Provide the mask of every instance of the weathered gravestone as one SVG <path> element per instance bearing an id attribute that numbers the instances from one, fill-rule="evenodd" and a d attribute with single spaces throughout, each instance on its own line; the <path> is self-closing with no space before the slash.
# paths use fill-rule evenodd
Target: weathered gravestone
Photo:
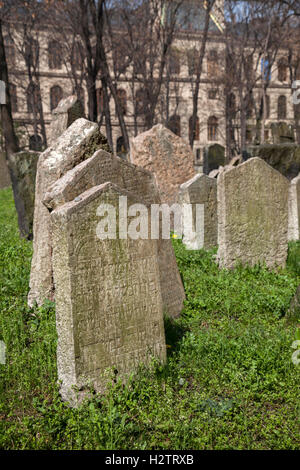
<path id="1" fill-rule="evenodd" d="M 75 121 L 79 118 L 84 118 L 84 112 L 82 104 L 75 94 L 61 100 L 56 108 L 52 112 L 52 120 L 50 125 L 49 140 L 49 145 L 54 144 L 57 138 Z"/>
<path id="2" fill-rule="evenodd" d="M 51 238 L 50 215 L 48 210 L 42 202 L 43 197 L 50 185 L 62 176 L 70 169 L 74 167 L 82 161 L 94 154 L 95 150 L 101 148 L 102 145 L 106 146 L 106 139 L 100 134 L 98 125 L 82 118 L 75 121 L 56 141 L 54 145 L 43 152 L 39 157 L 37 169 L 35 199 L 34 220 L 33 235 L 34 233 L 33 248 L 33 255 L 31 267 L 30 282 L 30 291 L 28 297 L 28 304 L 33 305 L 35 301 L 40 305 L 46 299 L 53 300 L 52 261 L 52 247 Z"/>
<path id="3" fill-rule="evenodd" d="M 204 248 L 208 249 L 217 246 L 217 180 L 206 175 L 202 174 L 195 176 L 190 180 L 181 185 L 178 198 L 181 204 L 192 204 L 193 216 L 193 230 L 196 234 L 196 214 L 196 204 L 203 205 L 204 215 L 202 222 L 199 227 L 203 233 L 197 235 L 195 242 L 193 243 L 193 249 L 197 249 Z"/>
<path id="4" fill-rule="evenodd" d="M 130 157 L 132 162 L 150 171 L 155 175 L 161 198 L 162 203 L 171 203 L 175 202 L 180 185 L 195 175 L 194 165 L 194 155 L 189 145 L 182 139 L 160 124 L 158 124 L 151 129 L 143 133 L 132 139 L 131 144 L 131 152 Z"/>
<path id="5" fill-rule="evenodd" d="M 166 357 L 162 302 L 159 278 L 157 243 L 152 239 L 143 240 L 99 239 L 99 205 L 110 204 L 115 212 L 117 222 L 108 227 L 108 232 L 112 238 L 121 230 L 119 224 L 119 196 L 127 196 L 129 204 L 144 202 L 111 183 L 106 183 L 95 187 L 78 196 L 76 200 L 59 207 L 52 212 L 51 217 L 53 225 L 53 256 L 54 278 L 56 289 L 56 321 L 58 336 L 57 361 L 58 367 L 58 378 L 62 381 L 61 390 L 62 398 L 76 405 L 77 401 L 76 394 L 72 387 L 76 386 L 79 391 L 79 399 L 89 385 L 99 392 L 105 391 L 105 368 L 112 368 L 117 376 L 125 379 L 141 363 L 148 364 L 153 355 L 163 361 Z"/>
<path id="6" fill-rule="evenodd" d="M 31 240 L 33 233 L 33 218 L 34 210 L 35 188 L 36 173 L 37 169 L 37 164 L 40 154 L 41 153 L 27 150 L 28 151 L 22 151 L 11 155 L 9 161 L 10 174 L 11 176 L 15 205 L 18 217 L 18 223 L 20 234 L 23 237 Z"/>
<path id="7" fill-rule="evenodd" d="M 6 188 L 7 187 L 11 185 L 11 182 L 7 164 L 4 152 L 0 152 L 0 189 Z"/>
<path id="8" fill-rule="evenodd" d="M 291 181 L 289 191 L 289 227 L 288 240 L 300 240 L 300 172 L 299 175 Z"/>
<path id="9" fill-rule="evenodd" d="M 275 123 L 271 123 L 271 129 L 273 141 L 274 144 L 288 143 L 292 143 L 295 142 L 293 126 L 290 125 L 284 122 L 279 122 Z"/>
<path id="10" fill-rule="evenodd" d="M 300 170 L 300 145 L 288 143 L 285 143 L 276 145 L 263 144 L 265 145 L 250 146 L 247 150 L 251 155 L 253 157 L 258 157 L 262 159 L 271 166 L 285 176 L 290 180 L 294 178 L 299 174 Z"/>
<path id="11" fill-rule="evenodd" d="M 220 167 L 225 165 L 225 148 L 222 146 L 218 144 L 214 144 L 204 149 L 203 166 L 203 172 L 208 175 L 210 172 Z"/>
<path id="12" fill-rule="evenodd" d="M 253 158 L 236 167 L 220 174 L 217 187 L 218 207 L 218 243 L 219 247 L 218 256 L 221 266 L 228 268 L 233 268 L 237 262 L 253 265 L 264 262 L 269 267 L 284 266 L 287 258 L 288 238 L 288 199 L 289 181 L 259 158 Z"/>
<path id="13" fill-rule="evenodd" d="M 146 170 L 128 162 L 123 159 L 114 156 L 104 151 L 100 150 L 95 153 L 92 157 L 84 161 L 69 171 L 52 185 L 49 188 L 43 199 L 44 204 L 51 210 L 74 199 L 83 192 L 95 186 L 109 181 L 130 192 L 143 200 L 147 204 L 160 204 L 159 192 L 152 174 Z M 183 303 L 185 295 L 173 248 L 170 240 L 158 239 L 159 267 L 160 280 L 164 311 L 170 316 L 174 317 L 179 315 L 183 307 Z"/>

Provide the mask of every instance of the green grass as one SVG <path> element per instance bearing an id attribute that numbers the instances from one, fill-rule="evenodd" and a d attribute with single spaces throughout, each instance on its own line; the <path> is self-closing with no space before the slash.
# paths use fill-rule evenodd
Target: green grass
<path id="1" fill-rule="evenodd" d="M 219 270 L 213 260 L 214 252 L 186 251 L 180 241 L 175 240 L 174 245 L 187 296 L 184 312 L 180 320 L 165 322 L 168 347 L 168 360 L 165 366 L 153 363 L 153 367 L 139 371 L 125 387 L 121 383 L 112 384 L 106 396 L 97 396 L 77 409 L 68 408 L 59 398 L 56 370 L 56 339 L 54 306 L 50 303 L 40 308 L 29 309 L 26 305 L 32 244 L 19 238 L 11 189 L 0 191 L 0 337 L 7 345 L 7 363 L 0 366 L 0 449 L 299 449 L 299 368 L 292 363 L 291 358 L 296 325 L 286 321 L 285 315 L 291 298 L 300 280 L 298 250 L 297 243 L 291 246 L 287 270 L 271 272 L 264 268 L 238 268 L 233 271 Z"/>

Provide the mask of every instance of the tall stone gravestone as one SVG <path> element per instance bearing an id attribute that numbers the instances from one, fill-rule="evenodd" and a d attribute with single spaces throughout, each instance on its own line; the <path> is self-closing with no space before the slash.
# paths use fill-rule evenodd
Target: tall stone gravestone
<path id="1" fill-rule="evenodd" d="M 58 336 L 57 362 L 58 366 L 58 378 L 62 381 L 61 392 L 63 398 L 75 405 L 89 385 L 99 392 L 104 392 L 106 382 L 104 373 L 107 368 L 112 368 L 117 376 L 124 379 L 142 363 L 148 364 L 153 355 L 163 361 L 166 357 L 162 302 L 159 278 L 157 243 L 153 240 L 113 239 L 120 232 L 119 219 L 119 196 L 127 196 L 130 204 L 142 201 L 111 183 L 107 183 L 90 189 L 79 196 L 75 200 L 57 208 L 52 213 L 51 217 L 53 224 L 53 256 L 54 278 L 56 290 L 56 320 Z M 99 208 L 101 204 L 110 204 L 116 216 L 116 226 L 110 225 L 107 232 L 112 238 L 104 239 L 99 238 Z M 74 390 L 74 385 L 79 391 L 79 398 Z"/>
<path id="2" fill-rule="evenodd" d="M 186 181 L 195 175 L 194 164 L 194 155 L 189 145 L 182 139 L 166 128 L 162 124 L 158 124 L 151 129 L 143 133 L 132 139 L 131 144 L 131 151 L 130 158 L 133 163 L 150 171 L 155 175 L 157 183 L 160 193 L 162 203 L 174 203 L 176 199 L 180 184 Z"/>
<path id="3" fill-rule="evenodd" d="M 116 157 L 104 151 L 100 150 L 95 153 L 92 157 L 84 161 L 69 171 L 52 185 L 48 188 L 48 192 L 44 196 L 43 203 L 51 210 L 55 209 L 61 205 L 73 200 L 83 192 L 95 186 L 109 181 L 130 192 L 143 200 L 147 204 L 160 204 L 159 192 L 152 174 L 146 170 L 130 163 L 118 157 Z M 158 239 L 159 268 L 160 282 L 162 294 L 164 312 L 168 315 L 174 317 L 179 315 L 183 307 L 183 303 L 185 295 L 173 248 L 170 240 Z"/>
<path id="4" fill-rule="evenodd" d="M 6 188 L 7 187 L 11 185 L 11 182 L 7 164 L 5 156 L 5 153 L 0 151 L 0 189 Z"/>
<path id="5" fill-rule="evenodd" d="M 61 100 L 56 108 L 52 112 L 52 120 L 50 125 L 49 140 L 49 145 L 54 144 L 57 138 L 76 120 L 84 117 L 84 112 L 82 104 L 75 94 Z"/>
<path id="6" fill-rule="evenodd" d="M 284 266 L 287 258 L 288 238 L 288 201 L 289 183 L 287 179 L 259 158 L 252 158 L 237 167 L 220 174 L 217 187 L 218 203 L 218 241 L 219 247 L 218 256 L 221 267 L 232 268 L 239 262 L 252 265 L 265 262 L 268 267 Z"/>
<path id="7" fill-rule="evenodd" d="M 197 232 L 197 222 L 196 217 L 200 215 L 200 211 L 196 211 L 197 207 L 196 204 L 201 205 L 204 212 L 202 221 L 198 221 L 198 226 L 202 233 L 197 233 L 194 241 L 191 241 L 193 249 L 197 249 L 204 248 L 208 249 L 217 246 L 217 179 L 211 178 L 204 174 L 200 174 L 195 176 L 190 180 L 181 185 L 178 198 L 180 204 L 192 204 L 193 218 L 193 232 Z M 189 249 L 189 240 L 187 246 Z"/>
<path id="8" fill-rule="evenodd" d="M 284 122 L 279 122 L 275 123 L 271 123 L 271 129 L 273 141 L 274 144 L 288 143 L 292 143 L 295 142 L 294 131 L 293 127 Z"/>
<path id="9" fill-rule="evenodd" d="M 218 169 L 220 166 L 224 166 L 225 164 L 225 148 L 222 146 L 218 144 L 213 144 L 204 150 L 203 165 L 203 172 L 208 175 L 211 171 Z"/>
<path id="10" fill-rule="evenodd" d="M 46 299 L 53 300 L 52 261 L 52 251 L 50 217 L 50 213 L 42 202 L 43 197 L 50 185 L 63 176 L 66 172 L 94 154 L 95 150 L 103 144 L 104 139 L 99 130 L 98 125 L 82 118 L 77 120 L 57 139 L 55 143 L 41 154 L 38 161 L 36 181 L 34 217 L 33 235 L 34 233 L 33 248 L 33 254 L 30 277 L 30 291 L 28 297 L 28 304 L 33 305 L 35 301 L 40 305 Z"/>
<path id="11" fill-rule="evenodd" d="M 289 191 L 289 230 L 288 239 L 292 241 L 293 240 L 300 240 L 300 172 L 299 175 L 291 181 Z"/>
<path id="12" fill-rule="evenodd" d="M 37 169 L 37 164 L 40 153 L 28 150 L 26 151 L 22 151 L 11 155 L 9 161 L 9 166 L 12 183 L 15 205 L 18 217 L 18 223 L 20 234 L 23 237 L 31 240 L 33 235 L 33 220 L 34 210 L 35 188 L 36 173 Z"/>

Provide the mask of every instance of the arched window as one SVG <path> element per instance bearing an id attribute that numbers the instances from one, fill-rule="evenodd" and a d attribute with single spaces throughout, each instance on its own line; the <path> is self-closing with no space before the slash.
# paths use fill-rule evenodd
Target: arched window
<path id="1" fill-rule="evenodd" d="M 27 91 L 27 109 L 28 113 L 38 112 L 41 100 L 40 95 L 38 84 L 32 83 L 28 86 Z"/>
<path id="2" fill-rule="evenodd" d="M 119 89 L 117 90 L 118 100 L 122 109 L 123 115 L 126 115 L 127 111 L 127 96 L 126 91 L 122 89 Z"/>
<path id="3" fill-rule="evenodd" d="M 51 111 L 56 108 L 63 97 L 63 92 L 61 87 L 57 85 L 54 85 L 50 90 L 50 107 Z"/>
<path id="4" fill-rule="evenodd" d="M 29 141 L 29 149 L 32 150 L 37 151 L 41 151 L 42 149 L 42 140 L 41 136 L 37 134 L 38 135 L 34 135 L 30 136 Z"/>
<path id="5" fill-rule="evenodd" d="M 175 114 L 170 117 L 170 118 L 167 125 L 168 129 L 172 131 L 175 134 L 179 136 L 181 135 L 181 129 L 180 116 Z"/>
<path id="6" fill-rule="evenodd" d="M 83 52 L 81 44 L 79 42 L 75 42 L 72 47 L 71 56 L 71 63 L 75 70 L 80 70 L 82 67 L 83 59 Z"/>
<path id="7" fill-rule="evenodd" d="M 197 50 L 194 48 L 190 50 L 189 49 L 187 53 L 188 67 L 188 72 L 191 77 L 194 74 L 196 74 L 196 70 Z"/>
<path id="8" fill-rule="evenodd" d="M 192 140 L 199 140 L 199 133 L 200 135 L 199 128 L 199 119 L 197 116 L 196 120 L 196 124 L 194 134 L 194 139 Z M 193 133 L 192 126 L 192 115 L 189 119 L 189 141 L 191 141 L 192 133 Z"/>
<path id="9" fill-rule="evenodd" d="M 17 94 L 17 90 L 16 85 L 15 85 L 11 83 L 9 84 L 9 88 L 11 103 L 11 109 L 13 113 L 17 112 L 18 110 Z"/>
<path id="10" fill-rule="evenodd" d="M 211 50 L 208 52 L 207 63 L 207 73 L 209 78 L 214 78 L 219 73 L 218 58 L 218 54 L 216 50 Z"/>
<path id="11" fill-rule="evenodd" d="M 53 40 L 49 42 L 48 47 L 48 56 L 49 68 L 52 69 L 61 69 L 62 65 L 62 53 L 61 46 L 59 42 L 55 40 Z"/>
<path id="12" fill-rule="evenodd" d="M 286 62 L 282 59 L 278 62 L 278 80 L 282 82 L 286 81 L 287 79 L 287 66 Z"/>
<path id="13" fill-rule="evenodd" d="M 98 116 L 102 114 L 104 111 L 103 93 L 103 92 L 102 88 L 97 88 L 99 89 L 96 89 L 97 109 L 97 114 Z"/>
<path id="14" fill-rule="evenodd" d="M 7 64 L 12 66 L 15 65 L 15 49 L 13 40 L 8 36 L 5 36 L 4 39 L 5 53 L 7 61 Z"/>
<path id="15" fill-rule="evenodd" d="M 209 141 L 213 141 L 217 140 L 218 134 L 218 119 L 214 116 L 210 116 L 208 119 L 208 124 L 207 122 L 208 128 L 208 139 Z"/>
<path id="16" fill-rule="evenodd" d="M 25 44 L 25 60 L 26 64 L 28 64 L 32 66 L 37 67 L 39 60 L 39 42 L 31 37 L 29 37 Z"/>
<path id="17" fill-rule="evenodd" d="M 168 60 L 168 66 L 169 72 L 171 75 L 180 74 L 180 58 L 179 51 L 178 51 L 174 48 L 170 50 Z"/>
<path id="18" fill-rule="evenodd" d="M 287 111 L 287 107 L 286 96 L 282 95 L 278 97 L 278 119 L 286 119 Z"/>
<path id="19" fill-rule="evenodd" d="M 145 114 L 146 111 L 145 94 L 144 90 L 140 89 L 138 91 L 137 89 L 135 100 L 135 106 L 136 114 L 139 115 Z"/>
<path id="20" fill-rule="evenodd" d="M 236 112 L 236 97 L 234 93 L 230 93 L 228 96 L 228 110 L 231 116 L 232 117 Z"/>
<path id="21" fill-rule="evenodd" d="M 124 144 L 124 140 L 123 136 L 121 136 L 117 138 L 117 140 L 116 151 L 117 155 L 123 158 L 125 158 L 126 153 L 126 149 Z"/>

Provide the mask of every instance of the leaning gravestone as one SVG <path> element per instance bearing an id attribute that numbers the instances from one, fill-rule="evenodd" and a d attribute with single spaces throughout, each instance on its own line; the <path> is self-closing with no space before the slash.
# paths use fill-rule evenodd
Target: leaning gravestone
<path id="1" fill-rule="evenodd" d="M 200 174 L 195 176 L 190 180 L 181 185 L 178 198 L 180 204 L 192 204 L 193 216 L 193 229 L 196 233 L 196 204 L 203 205 L 204 211 L 204 217 L 201 229 L 204 232 L 201 234 L 197 234 L 196 244 L 192 248 L 197 249 L 204 248 L 208 249 L 217 246 L 217 180 L 204 174 Z M 197 242 L 201 239 L 201 243 Z"/>
<path id="2" fill-rule="evenodd" d="M 14 197 L 15 205 L 18 217 L 18 222 L 20 234 L 21 236 L 30 240 L 32 239 L 33 231 L 34 197 L 35 199 L 35 183 L 37 167 L 37 164 L 40 152 L 29 151 L 22 151 L 11 155 L 9 161 L 9 165 Z"/>
<path id="3" fill-rule="evenodd" d="M 203 172 L 208 175 L 211 171 L 218 169 L 220 166 L 224 166 L 225 164 L 225 148 L 222 146 L 218 144 L 214 144 L 206 148 L 204 152 L 203 163 Z"/>
<path id="4" fill-rule="evenodd" d="M 73 200 L 83 192 L 93 187 L 109 181 L 130 192 L 143 200 L 147 204 L 160 204 L 159 192 L 152 174 L 146 170 L 130 163 L 118 157 L 116 157 L 104 151 L 100 150 L 95 153 L 92 157 L 84 161 L 69 171 L 52 185 L 49 188 L 42 201 L 50 211 L 62 205 Z M 158 239 L 159 266 L 160 282 L 162 294 L 163 306 L 164 311 L 170 316 L 175 317 L 179 315 L 183 307 L 183 303 L 185 295 L 173 248 L 170 240 Z"/>
<path id="5" fill-rule="evenodd" d="M 61 134 L 76 120 L 84 117 L 84 112 L 82 104 L 80 100 L 79 101 L 75 94 L 61 100 L 56 108 L 52 112 L 52 119 L 50 127 L 49 145 L 52 145 Z"/>
<path id="6" fill-rule="evenodd" d="M 100 134 L 98 125 L 81 118 L 76 121 L 57 139 L 55 143 L 41 154 L 38 161 L 36 181 L 34 219 L 33 233 L 34 237 L 33 244 L 33 255 L 31 267 L 30 282 L 30 291 L 28 297 L 28 302 L 31 307 L 36 301 L 40 306 L 45 299 L 53 300 L 52 265 L 51 256 L 52 250 L 50 220 L 50 214 L 48 210 L 42 202 L 43 197 L 50 185 L 63 176 L 67 171 L 94 154 L 95 150 L 106 144 L 105 138 Z"/>
<path id="7" fill-rule="evenodd" d="M 268 267 L 284 266 L 287 258 L 288 238 L 288 201 L 289 181 L 259 158 L 252 158 L 237 167 L 220 174 L 217 187 L 218 205 L 218 241 L 219 247 L 218 256 L 221 267 L 233 268 L 238 261 L 252 266 L 264 261 Z"/>
<path id="8" fill-rule="evenodd" d="M 278 122 L 276 123 L 272 123 L 271 125 L 271 129 L 273 141 L 274 144 L 288 143 L 292 143 L 295 142 L 293 126 L 286 124 L 288 123 L 282 122 Z"/>
<path id="9" fill-rule="evenodd" d="M 300 240 L 300 172 L 299 175 L 291 181 L 289 191 L 289 231 L 288 238 L 290 241 L 295 240 Z"/>
<path id="10" fill-rule="evenodd" d="M 11 182 L 7 164 L 5 156 L 5 153 L 0 151 L 0 189 L 6 188 L 7 187 L 11 185 Z"/>
<path id="11" fill-rule="evenodd" d="M 154 240 L 140 240 L 100 239 L 98 226 L 100 218 L 97 213 L 100 204 L 111 204 L 115 211 L 117 223 L 116 227 L 110 226 L 107 233 L 114 237 L 120 230 L 118 209 L 120 196 L 127 196 L 129 203 L 142 202 L 126 191 L 111 183 L 94 187 L 79 196 L 75 200 L 57 208 L 51 214 L 53 226 L 53 256 L 54 278 L 56 289 L 56 321 L 58 336 L 57 361 L 58 367 L 58 377 L 61 382 L 61 396 L 75 406 L 87 389 L 92 386 L 98 392 L 105 391 L 105 369 L 112 368 L 117 376 L 124 379 L 137 368 L 140 363 L 149 364 L 152 355 L 165 362 L 166 355 L 162 303 L 159 279 L 157 244 Z M 73 386 L 79 391 L 77 396 Z"/>
<path id="12" fill-rule="evenodd" d="M 194 164 L 194 155 L 189 145 L 182 139 L 166 128 L 162 124 L 158 124 L 151 129 L 143 133 L 132 139 L 131 144 L 131 153 L 130 158 L 133 163 L 150 171 L 155 175 L 161 198 L 162 203 L 171 203 L 175 202 L 180 184 L 189 179 L 195 175 Z"/>

